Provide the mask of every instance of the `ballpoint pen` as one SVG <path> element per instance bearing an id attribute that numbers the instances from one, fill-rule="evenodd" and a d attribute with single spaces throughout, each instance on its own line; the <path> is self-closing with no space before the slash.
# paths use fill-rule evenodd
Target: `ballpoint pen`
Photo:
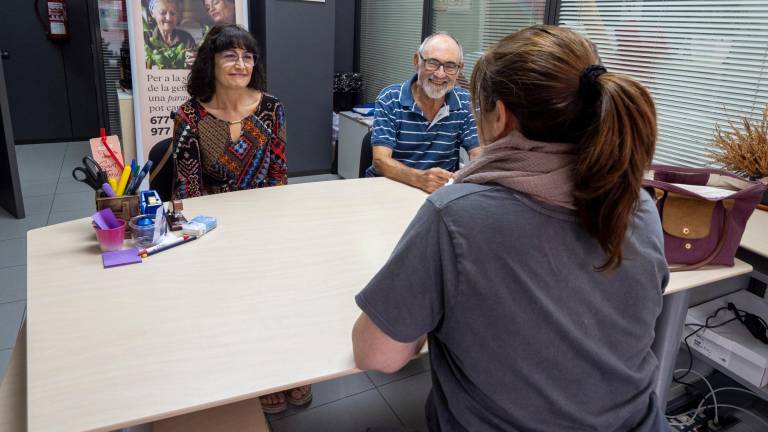
<path id="1" fill-rule="evenodd" d="M 140 173 L 136 177 L 133 183 L 131 184 L 130 189 L 125 193 L 129 195 L 135 194 L 137 190 L 140 186 L 144 178 L 147 176 L 153 165 L 153 162 L 150 160 L 145 163 L 145 164 Z"/>
<path id="2" fill-rule="evenodd" d="M 197 239 L 197 236 L 191 236 L 185 235 L 169 242 L 161 244 L 139 251 L 138 254 L 143 258 L 153 255 L 157 253 Z"/>

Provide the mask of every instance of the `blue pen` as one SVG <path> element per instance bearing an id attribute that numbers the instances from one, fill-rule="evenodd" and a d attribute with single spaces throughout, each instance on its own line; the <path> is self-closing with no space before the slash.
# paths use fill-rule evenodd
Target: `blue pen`
<path id="1" fill-rule="evenodd" d="M 139 171 L 140 166 L 138 162 L 134 159 L 132 161 L 132 180 L 136 180 L 135 179 Z"/>
<path id="2" fill-rule="evenodd" d="M 131 190 L 129 194 L 134 194 L 141 184 L 143 180 L 147 175 L 153 166 L 153 162 L 150 160 L 146 162 L 146 163 L 136 178 Z"/>

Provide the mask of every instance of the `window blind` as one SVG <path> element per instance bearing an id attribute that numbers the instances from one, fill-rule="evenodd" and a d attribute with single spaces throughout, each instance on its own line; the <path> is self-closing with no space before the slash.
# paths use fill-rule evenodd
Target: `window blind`
<path id="1" fill-rule="evenodd" d="M 446 31 L 454 35 L 462 45 L 464 49 L 465 62 L 463 84 L 469 78 L 476 62 L 485 50 L 493 45 L 505 36 L 518 30 L 534 24 L 540 24 L 544 22 L 546 0 L 433 0 L 432 11 L 431 32 Z"/>
<path id="2" fill-rule="evenodd" d="M 728 128 L 728 122 L 738 122 L 739 115 L 759 119 L 768 100 L 768 3 L 764 0 L 667 0 L 661 1 L 629 0 L 562 0 L 559 18 L 560 25 L 567 26 L 587 36 L 598 46 L 602 60 L 609 70 L 628 74 L 642 82 L 652 93 L 657 109 L 659 131 L 655 162 L 676 165 L 697 167 L 711 165 L 711 143 L 716 123 Z"/>
<path id="3" fill-rule="evenodd" d="M 360 14 L 360 68 L 363 78 L 363 95 L 366 102 L 373 102 L 380 91 L 388 85 L 404 81 L 416 73 L 412 61 L 413 55 L 417 50 L 421 40 L 423 12 L 423 2 L 412 0 L 362 0 Z"/>

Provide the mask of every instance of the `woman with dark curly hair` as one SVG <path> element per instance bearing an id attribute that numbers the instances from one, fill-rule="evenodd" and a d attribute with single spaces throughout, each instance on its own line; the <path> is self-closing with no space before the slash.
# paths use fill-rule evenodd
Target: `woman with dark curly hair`
<path id="1" fill-rule="evenodd" d="M 264 74 L 259 62 L 259 53 L 256 41 L 248 32 L 235 25 L 213 27 L 200 47 L 190 73 L 187 88 L 191 98 L 180 106 L 175 116 L 173 140 L 174 152 L 174 182 L 171 195 L 178 199 L 217 193 L 287 184 L 285 113 L 279 99 L 264 92 Z"/>
<path id="2" fill-rule="evenodd" d="M 176 199 L 247 189 L 287 184 L 285 113 L 282 105 L 277 98 L 264 92 L 264 75 L 259 62 L 259 53 L 256 41 L 248 32 L 235 25 L 213 27 L 201 45 L 189 76 L 187 87 L 191 98 L 176 111 L 173 137 L 174 155 L 174 180 L 172 195 Z M 308 404 L 312 399 L 311 386 L 303 386 L 286 391 L 263 396 L 261 400 L 264 413 L 278 413 L 286 409 L 288 403 L 299 406 Z"/>

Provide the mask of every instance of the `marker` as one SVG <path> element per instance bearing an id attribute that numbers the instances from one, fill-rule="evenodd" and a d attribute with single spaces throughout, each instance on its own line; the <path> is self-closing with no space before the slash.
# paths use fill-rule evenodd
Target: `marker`
<path id="1" fill-rule="evenodd" d="M 152 160 L 148 160 L 145 164 L 141 171 L 137 176 L 130 189 L 128 193 L 130 195 L 134 194 L 141 184 L 143 180 L 152 168 L 153 164 Z"/>
<path id="2" fill-rule="evenodd" d="M 104 193 L 107 197 L 114 197 L 115 193 L 113 189 L 110 185 L 109 183 L 103 183 L 101 187 Z"/>
<path id="3" fill-rule="evenodd" d="M 138 254 L 144 258 L 177 246 L 183 244 L 193 241 L 198 238 L 194 236 L 186 236 L 186 235 L 173 240 L 173 241 L 161 244 L 145 249 L 141 250 Z"/>
<path id="4" fill-rule="evenodd" d="M 107 181 L 110 187 L 112 188 L 113 192 L 116 191 L 117 187 L 117 181 L 113 178 L 109 178 Z"/>
<path id="5" fill-rule="evenodd" d="M 123 196 L 129 179 L 130 178 L 131 170 L 130 166 L 125 166 L 123 170 L 122 174 L 118 183 L 117 190 L 115 191 L 117 196 Z"/>

